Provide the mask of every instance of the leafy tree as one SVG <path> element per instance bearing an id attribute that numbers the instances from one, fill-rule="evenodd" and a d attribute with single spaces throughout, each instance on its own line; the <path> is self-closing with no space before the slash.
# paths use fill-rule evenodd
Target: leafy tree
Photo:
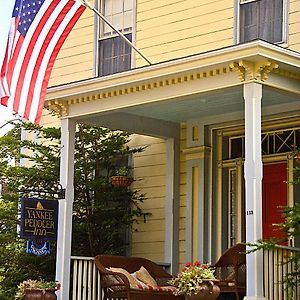
<path id="1" fill-rule="evenodd" d="M 128 158 L 131 154 L 142 151 L 143 148 L 130 149 L 127 145 L 130 136 L 126 133 L 79 124 L 77 128 L 75 146 L 75 161 L 74 184 L 75 194 L 73 216 L 73 255 L 79 255 L 92 256 L 99 253 L 110 253 L 123 254 L 127 246 L 124 237 L 130 229 L 132 223 L 147 215 L 140 209 L 139 205 L 144 199 L 144 195 L 126 188 L 116 188 L 111 185 L 109 178 L 120 166 L 127 166 Z M 25 241 L 19 238 L 17 234 L 18 214 L 18 200 L 20 196 L 33 196 L 51 200 L 56 198 L 55 193 L 58 187 L 60 152 L 60 130 L 56 128 L 46 128 L 20 122 L 4 136 L 0 138 L 0 168 L 3 191 L 0 200 L 0 299 L 13 299 L 17 284 L 25 279 L 39 279 L 54 280 L 56 243 L 53 243 L 51 256 L 43 257 L 32 256 L 25 253 Z M 21 128 L 32 134 L 34 138 L 27 140 L 21 140 Z M 25 191 L 33 189 L 47 191 L 47 193 L 38 192 L 33 194 Z M 23 158 L 29 161 L 29 165 L 21 164 Z"/>

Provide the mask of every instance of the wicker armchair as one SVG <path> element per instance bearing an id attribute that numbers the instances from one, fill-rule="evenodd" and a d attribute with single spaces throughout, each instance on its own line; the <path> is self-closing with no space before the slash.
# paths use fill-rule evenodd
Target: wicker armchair
<path id="1" fill-rule="evenodd" d="M 101 286 L 103 291 L 103 300 L 127 299 L 128 300 L 184 300 L 184 296 L 175 296 L 171 290 L 163 288 L 167 285 L 167 281 L 173 277 L 160 266 L 153 262 L 144 258 L 138 257 L 131 257 L 107 255 L 97 255 L 95 258 L 95 263 L 100 273 Z M 110 267 L 115 267 L 124 269 L 130 273 L 137 271 L 142 266 L 147 269 L 150 274 L 156 281 L 158 286 L 156 288 L 147 290 L 143 289 L 138 289 L 132 288 L 126 276 L 121 273 L 115 272 L 108 269 Z"/>
<path id="2" fill-rule="evenodd" d="M 216 263 L 211 266 L 215 268 L 215 274 L 216 278 L 220 280 L 219 284 L 221 294 L 224 293 L 234 293 L 237 300 L 241 299 L 246 293 L 246 253 L 245 255 L 246 248 L 244 244 L 236 244 L 230 248 L 225 251 Z"/>

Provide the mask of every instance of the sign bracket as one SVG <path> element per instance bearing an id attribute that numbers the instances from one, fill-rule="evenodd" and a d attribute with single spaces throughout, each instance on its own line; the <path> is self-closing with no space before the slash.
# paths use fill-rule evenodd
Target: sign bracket
<path id="1" fill-rule="evenodd" d="M 39 194 L 41 193 L 46 194 L 57 195 L 57 199 L 65 199 L 65 193 L 66 189 L 61 186 L 63 185 L 59 184 L 58 185 L 58 190 L 56 191 L 50 191 L 39 189 L 32 188 L 28 189 L 22 188 L 19 189 L 18 192 L 23 193 L 28 193 Z"/>

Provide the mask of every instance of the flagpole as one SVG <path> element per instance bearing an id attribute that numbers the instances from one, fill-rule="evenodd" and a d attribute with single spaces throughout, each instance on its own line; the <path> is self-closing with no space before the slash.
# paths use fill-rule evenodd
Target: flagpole
<path id="1" fill-rule="evenodd" d="M 140 56 L 146 60 L 149 65 L 153 64 L 149 61 L 149 60 L 134 44 L 120 31 L 100 12 L 86 0 L 81 0 L 84 4 L 100 17 L 104 22 L 116 32 L 119 36 L 123 38 L 125 42 L 131 46 Z"/>

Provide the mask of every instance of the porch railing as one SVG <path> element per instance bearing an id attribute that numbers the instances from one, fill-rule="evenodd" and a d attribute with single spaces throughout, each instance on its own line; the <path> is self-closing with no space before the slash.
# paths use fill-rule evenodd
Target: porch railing
<path id="1" fill-rule="evenodd" d="M 102 299 L 100 283 L 100 277 L 97 269 L 94 263 L 94 257 L 87 257 L 71 256 L 71 269 L 70 292 L 70 299 L 75 300 L 100 300 Z"/>
<path id="2" fill-rule="evenodd" d="M 281 300 L 296 299 L 300 299 L 300 276 L 293 276 L 293 281 L 296 286 L 288 288 L 286 280 L 287 279 L 286 275 L 291 272 L 300 271 L 300 267 L 293 259 L 296 255 L 300 256 L 300 248 L 289 247 L 283 246 L 278 246 L 272 250 L 264 250 L 264 281 L 265 293 L 266 299 L 271 300 Z"/>
<path id="3" fill-rule="evenodd" d="M 273 250 L 264 250 L 264 283 L 266 300 L 279 300 L 300 299 L 300 276 L 294 276 L 294 279 L 297 284 L 294 288 L 287 289 L 286 278 L 286 274 L 296 270 L 300 271 L 300 266 L 295 263 L 291 258 L 296 255 L 300 255 L 300 248 L 294 248 L 283 246 L 278 246 Z M 94 257 L 87 257 L 71 256 L 71 276 L 70 299 L 75 300 L 101 300 L 102 298 L 99 273 L 94 264 Z M 292 298 L 288 297 L 292 294 Z"/>

